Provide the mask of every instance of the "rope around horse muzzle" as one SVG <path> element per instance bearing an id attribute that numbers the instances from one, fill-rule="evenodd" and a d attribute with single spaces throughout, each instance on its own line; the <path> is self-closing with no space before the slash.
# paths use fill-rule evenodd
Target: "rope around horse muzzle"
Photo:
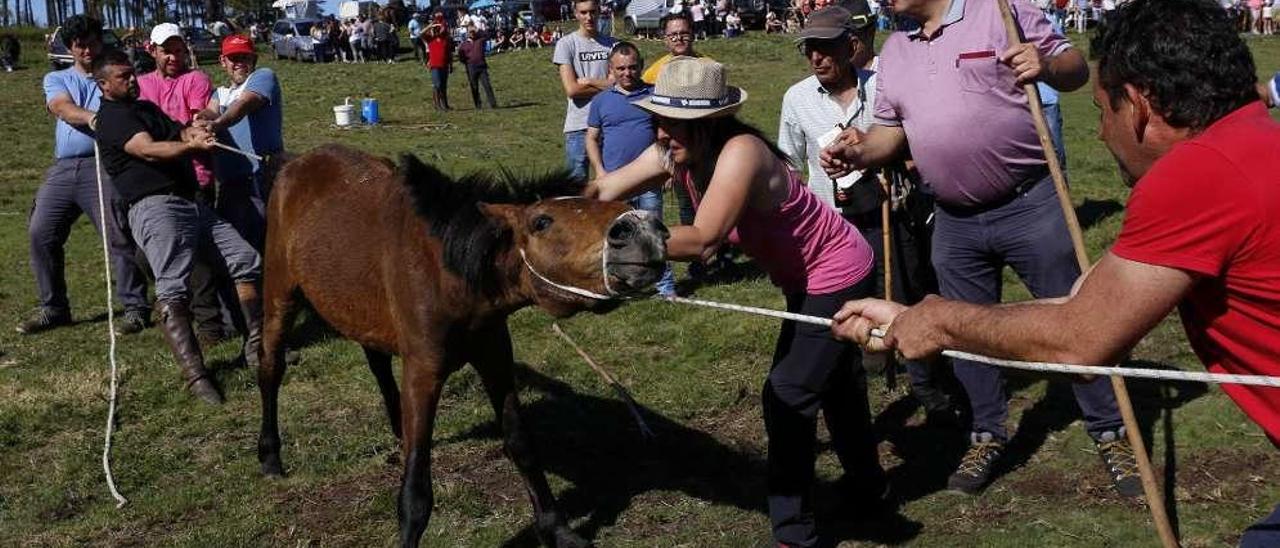
<path id="1" fill-rule="evenodd" d="M 631 298 L 614 290 L 610 285 L 608 268 L 611 263 L 608 258 L 610 249 L 608 235 L 606 234 L 602 244 L 601 259 L 601 273 L 603 285 L 606 294 L 597 293 L 584 289 L 555 282 L 539 272 L 530 262 L 523 247 L 518 248 L 521 257 L 526 267 L 533 276 L 544 283 L 553 287 L 572 294 L 596 300 L 605 301 L 626 299 Z M 611 227 L 624 218 L 630 216 L 636 216 L 643 220 L 652 214 L 642 210 L 632 209 L 619 214 L 609 226 Z M 564 199 L 572 199 L 577 197 L 565 197 Z"/>

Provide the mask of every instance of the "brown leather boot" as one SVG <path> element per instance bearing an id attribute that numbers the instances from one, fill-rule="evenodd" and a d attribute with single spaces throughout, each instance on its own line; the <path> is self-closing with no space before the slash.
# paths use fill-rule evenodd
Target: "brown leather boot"
<path id="1" fill-rule="evenodd" d="M 212 381 L 212 376 L 204 365 L 202 354 L 191 326 L 191 314 L 187 303 L 179 301 L 166 301 L 158 303 L 161 330 L 174 355 L 187 389 L 198 398 L 210 404 L 221 404 L 225 401 Z"/>
<path id="2" fill-rule="evenodd" d="M 242 349 L 243 357 L 245 364 L 250 367 L 257 368 L 260 364 L 260 356 L 262 344 L 262 301 L 260 293 L 255 283 L 237 283 L 236 288 L 245 322 L 247 333 Z"/>

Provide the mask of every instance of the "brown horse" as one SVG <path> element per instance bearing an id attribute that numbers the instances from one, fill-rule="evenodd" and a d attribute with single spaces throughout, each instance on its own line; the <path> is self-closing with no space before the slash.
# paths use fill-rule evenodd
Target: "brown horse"
<path id="1" fill-rule="evenodd" d="M 556 284 L 602 294 L 637 291 L 652 285 L 662 273 L 667 231 L 658 220 L 620 204 L 576 198 L 539 198 L 577 195 L 582 182 L 554 176 L 518 184 L 473 176 L 456 182 L 410 155 L 403 156 L 399 168 L 389 160 L 330 144 L 291 161 L 281 170 L 270 201 L 265 266 L 263 354 L 258 378 L 264 408 L 258 455 L 265 475 L 282 475 L 277 400 L 285 367 L 283 337 L 304 301 L 341 334 L 361 344 L 381 390 L 394 433 L 401 438 L 404 467 L 398 507 L 402 545 L 416 546 L 427 525 L 433 503 L 430 473 L 431 435 L 442 387 L 449 374 L 469 362 L 478 371 L 502 429 L 505 452 L 521 472 L 533 504 L 537 534 L 547 545 L 574 546 L 587 544 L 565 525 L 519 416 L 507 316 L 532 303 L 559 317 L 581 310 L 606 311 L 617 306 L 617 299 L 575 293 Z M 398 390 L 390 365 L 392 354 L 403 358 L 403 394 Z"/>

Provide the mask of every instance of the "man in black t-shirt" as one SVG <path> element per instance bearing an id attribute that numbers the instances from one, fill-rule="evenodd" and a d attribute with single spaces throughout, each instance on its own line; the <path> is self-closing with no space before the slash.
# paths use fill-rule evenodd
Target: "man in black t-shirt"
<path id="1" fill-rule="evenodd" d="M 110 175 L 119 199 L 128 204 L 127 218 L 130 232 L 146 256 L 156 278 L 156 300 L 166 341 L 176 357 L 188 390 L 208 403 L 222 403 L 222 398 L 203 363 L 203 357 L 191 324 L 189 279 L 196 251 L 216 251 L 209 264 L 224 266 L 235 282 L 249 332 L 243 348 L 246 362 L 256 366 L 261 338 L 261 301 L 257 287 L 261 269 L 259 256 L 230 224 L 193 199 L 198 188 L 188 153 L 214 148 L 214 136 L 205 126 L 183 127 L 172 121 L 153 103 L 138 100 L 138 87 L 133 68 L 124 53 L 108 52 L 95 61 L 93 73 L 103 96 L 96 120 L 97 137 L 104 167 Z"/>

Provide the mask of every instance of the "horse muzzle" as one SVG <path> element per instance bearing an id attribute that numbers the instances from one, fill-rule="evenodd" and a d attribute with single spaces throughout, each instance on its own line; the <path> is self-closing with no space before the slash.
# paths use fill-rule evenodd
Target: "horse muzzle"
<path id="1" fill-rule="evenodd" d="M 666 267 L 666 240 L 669 236 L 669 232 L 656 215 L 646 211 L 632 210 L 620 216 L 611 223 L 606 234 L 607 242 L 604 261 L 609 287 L 613 292 L 620 294 L 632 294 L 649 290 L 662 277 Z"/>

